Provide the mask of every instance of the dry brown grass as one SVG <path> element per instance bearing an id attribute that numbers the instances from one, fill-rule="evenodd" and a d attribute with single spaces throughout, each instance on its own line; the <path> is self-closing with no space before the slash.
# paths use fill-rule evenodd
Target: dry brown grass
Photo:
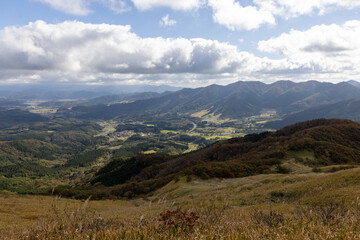
<path id="1" fill-rule="evenodd" d="M 336 215 L 336 221 L 323 221 L 323 213 L 316 210 L 311 214 L 306 217 L 297 214 L 289 215 L 273 210 L 259 210 L 255 215 L 241 209 L 232 208 L 221 212 L 223 214 L 217 216 L 217 221 L 208 221 L 214 217 L 205 213 L 214 214 L 212 211 L 202 210 L 203 214 L 178 210 L 171 212 L 175 214 L 187 212 L 188 216 L 196 216 L 196 219 L 189 224 L 180 217 L 173 218 L 171 224 L 164 224 L 163 219 L 159 218 L 165 216 L 160 214 L 152 217 L 143 217 L 126 220 L 120 219 L 105 220 L 95 214 L 86 211 L 86 201 L 79 209 L 75 210 L 69 215 L 65 215 L 59 218 L 37 223 L 34 227 L 26 229 L 22 231 L 7 233 L 4 239 L 359 239 L 360 235 L 360 212 L 355 210 L 354 206 L 347 206 L 344 209 L 337 209 L 345 215 Z M 345 207 L 341 205 L 336 205 L 340 208 Z M 164 212 L 165 215 L 170 212 Z"/>
<path id="2" fill-rule="evenodd" d="M 239 179 L 203 181 L 199 179 L 187 184 L 186 179 L 171 183 L 148 198 L 128 201 L 88 201 L 78 201 L 53 197 L 0 194 L 0 239 L 360 239 L 360 192 L 358 188 L 360 181 L 360 169 L 352 169 L 333 173 L 320 173 L 281 175 L 265 175 Z M 161 216 L 167 216 L 172 224 L 165 224 Z"/>

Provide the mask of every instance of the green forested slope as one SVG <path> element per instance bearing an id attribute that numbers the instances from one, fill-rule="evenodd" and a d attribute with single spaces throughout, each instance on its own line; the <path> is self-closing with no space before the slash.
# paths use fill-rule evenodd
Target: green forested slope
<path id="1" fill-rule="evenodd" d="M 119 185 L 112 189 L 114 195 L 132 195 L 148 193 L 181 176 L 188 175 L 195 175 L 201 178 L 226 178 L 241 177 L 266 173 L 286 173 L 290 171 L 280 165 L 289 160 L 293 159 L 300 164 L 312 167 L 324 166 L 338 164 L 358 164 L 360 160 L 360 124 L 347 120 L 333 120 L 319 119 L 289 126 L 272 133 L 268 132 L 248 135 L 242 138 L 236 138 L 216 143 L 206 148 L 187 154 L 176 157 L 153 155 L 142 155 L 126 160 L 116 159 L 108 166 L 99 171 L 92 181 L 93 184 L 99 182 L 108 186 Z"/>

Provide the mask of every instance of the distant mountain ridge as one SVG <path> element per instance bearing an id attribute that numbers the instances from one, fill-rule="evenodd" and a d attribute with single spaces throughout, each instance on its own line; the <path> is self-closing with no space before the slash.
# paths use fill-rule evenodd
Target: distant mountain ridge
<path id="1" fill-rule="evenodd" d="M 322 82 L 312 81 L 297 83 L 289 81 L 279 81 L 271 84 L 267 84 L 260 82 L 240 81 L 226 86 L 212 85 L 205 87 L 193 89 L 188 88 L 161 96 L 144 100 L 139 100 L 131 103 L 123 104 L 114 104 L 110 106 L 99 105 L 95 106 L 78 106 L 71 109 L 71 115 L 86 119 L 99 118 L 99 116 L 105 119 L 109 119 L 130 114 L 148 113 L 153 114 L 176 113 L 189 114 L 204 110 L 216 115 L 221 114 L 222 117 L 236 118 L 250 116 L 258 114 L 265 109 L 274 109 L 281 114 L 286 114 L 325 104 L 329 104 L 354 98 L 360 98 L 360 88 L 356 87 L 351 84 L 344 82 L 336 84 Z M 60 112 L 66 114 L 67 109 L 61 109 Z"/>
<path id="2" fill-rule="evenodd" d="M 285 126 L 296 123 L 296 122 L 322 118 L 330 118 L 347 119 L 355 121 L 360 123 L 360 98 L 352 99 L 339 102 L 331 104 L 322 105 L 294 113 L 285 115 L 283 119 L 279 121 L 275 121 L 269 122 L 264 127 L 275 129 L 279 129 Z"/>
<path id="3" fill-rule="evenodd" d="M 108 105 L 115 104 L 123 102 L 131 102 L 139 100 L 144 100 L 157 97 L 163 96 L 167 94 L 172 93 L 167 91 L 162 93 L 153 92 L 131 93 L 115 94 L 109 95 L 105 95 L 98 97 L 88 99 L 69 101 L 61 101 L 63 100 L 55 101 L 50 101 L 44 102 L 39 104 L 39 106 L 45 107 L 49 106 L 62 107 L 68 108 L 68 107 L 81 105 L 82 106 L 104 105 Z"/>
<path id="4" fill-rule="evenodd" d="M 95 98 L 107 95 L 133 95 L 137 93 L 149 92 L 160 93 L 171 91 L 176 91 L 183 88 L 164 85 L 154 86 L 156 85 L 100 85 L 94 86 L 88 85 L 68 84 L 41 84 L 23 85 L 0 85 L 0 97 L 4 97 L 10 99 L 39 100 L 49 100 L 72 99 L 88 99 Z"/>
<path id="5" fill-rule="evenodd" d="M 350 80 L 346 82 L 354 86 L 359 87 L 360 87 L 360 82 L 354 80 Z"/>

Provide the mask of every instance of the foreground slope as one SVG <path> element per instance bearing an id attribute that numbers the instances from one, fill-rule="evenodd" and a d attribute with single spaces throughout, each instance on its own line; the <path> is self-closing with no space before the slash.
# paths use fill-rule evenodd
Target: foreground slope
<path id="1" fill-rule="evenodd" d="M 288 173 L 295 170 L 285 166 L 290 162 L 294 162 L 298 165 L 307 166 L 311 168 L 339 164 L 358 164 L 360 157 L 360 125 L 349 120 L 325 119 L 319 119 L 291 125 L 273 133 L 268 132 L 248 135 L 242 138 L 236 138 L 216 143 L 206 148 L 187 154 L 176 157 L 158 154 L 137 156 L 128 160 L 116 159 L 100 170 L 92 180 L 92 184 L 99 183 L 108 186 L 116 186 L 111 188 L 111 194 L 119 196 L 132 196 L 151 192 L 163 186 L 172 180 L 184 176 L 197 176 L 204 179 L 213 178 L 232 178 L 271 173 Z"/>
<path id="2" fill-rule="evenodd" d="M 130 197 L 151 192 L 142 198 L 124 200 L 80 201 L 52 196 L 19 195 L 0 191 L 0 239 L 210 239 L 360 239 L 360 168 L 358 167 L 360 134 L 360 124 L 346 120 L 331 120 L 321 119 L 296 124 L 272 133 L 254 134 L 217 143 L 198 151 L 177 157 L 158 154 L 138 156 L 129 160 L 115 160 L 100 170 L 93 181 L 95 186 L 82 188 L 82 198 L 91 196 L 97 198 L 96 192 L 102 192 L 102 196 L 125 196 Z M 100 177 L 107 182 L 108 187 L 101 186 Z M 54 189 L 53 193 L 68 197 L 57 189 Z"/>
<path id="3" fill-rule="evenodd" d="M 28 196 L 0 193 L 0 235 L 2 239 L 149 239 L 220 239 L 265 239 L 307 239 L 360 239 L 360 217 L 359 200 L 360 168 L 331 173 L 284 174 L 271 174 L 232 179 L 195 180 L 189 183 L 182 178 L 178 181 L 173 181 L 163 188 L 155 192 L 153 196 L 142 199 L 128 200 L 82 201 L 46 196 Z M 181 220 L 183 215 L 187 216 L 195 216 L 195 222 L 188 218 Z M 168 222 L 164 221 L 161 216 L 168 216 Z"/>

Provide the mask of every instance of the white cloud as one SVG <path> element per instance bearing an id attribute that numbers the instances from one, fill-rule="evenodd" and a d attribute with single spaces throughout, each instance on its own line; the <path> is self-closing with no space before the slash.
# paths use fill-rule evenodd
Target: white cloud
<path id="1" fill-rule="evenodd" d="M 351 9 L 360 6 L 360 1 L 356 0 L 300 0 L 302 1 L 296 0 L 254 0 L 260 5 L 261 2 L 272 2 L 273 5 L 277 6 L 278 10 L 274 13 L 286 18 L 293 17 L 297 17 L 301 15 L 317 14 L 321 15 L 332 9 L 342 8 Z"/>
<path id="2" fill-rule="evenodd" d="M 279 60 L 270 59 L 265 57 L 260 58 L 251 53 L 238 50 L 236 46 L 227 43 L 199 38 L 194 39 L 176 38 L 141 38 L 131 31 L 130 26 L 102 24 L 87 24 L 75 21 L 69 21 L 57 24 L 48 24 L 42 21 L 38 21 L 21 27 L 8 27 L 0 30 L 0 81 L 15 82 L 60 81 L 80 82 L 91 84 L 113 81 L 120 81 L 132 83 L 147 83 L 189 85 L 196 86 L 206 83 L 225 83 L 238 80 L 269 80 L 290 79 L 294 80 L 317 79 L 337 79 L 342 80 L 359 78 L 360 72 L 357 68 L 360 63 L 360 43 L 356 40 L 360 39 L 360 21 L 351 21 L 341 25 L 324 25 L 316 26 L 306 31 L 292 31 L 275 38 L 259 42 L 258 49 L 264 52 L 277 53 L 283 57 Z"/>
<path id="3" fill-rule="evenodd" d="M 53 8 L 57 10 L 68 14 L 84 16 L 87 15 L 92 12 L 92 11 L 90 7 L 92 2 L 98 2 L 103 4 L 107 7 L 113 11 L 117 13 L 122 13 L 129 10 L 130 9 L 126 4 L 125 0 L 34 0 L 36 1 L 44 3 L 49 5 Z"/>
<path id="4" fill-rule="evenodd" d="M 236 0 L 208 0 L 208 4 L 213 10 L 213 18 L 215 22 L 224 26 L 231 30 L 251 30 L 256 29 L 264 25 L 272 25 L 276 24 L 276 19 L 277 17 L 285 19 L 298 17 L 304 15 L 309 15 L 313 14 L 322 15 L 330 11 L 342 8 L 345 9 L 352 9 L 360 6 L 360 0 L 277 0 L 253 0 L 252 4 L 245 6 L 242 1 Z"/>
<path id="5" fill-rule="evenodd" d="M 212 9 L 214 22 L 224 26 L 233 31 L 252 30 L 257 29 L 264 25 L 276 25 L 276 18 L 281 18 L 286 19 L 298 17 L 304 15 L 310 15 L 314 14 L 321 15 L 326 14 L 327 12 L 339 9 L 352 9 L 360 6 L 360 0 L 267 0 L 249 0 L 245 1 L 239 0 L 184 0 L 180 1 L 172 0 L 130 0 L 138 10 L 144 11 L 160 7 L 169 8 L 174 10 L 189 11 L 196 10 L 200 8 L 208 6 Z M 93 11 L 91 5 L 96 2 L 102 4 L 116 13 L 122 13 L 130 10 L 126 0 L 33 0 L 47 4 L 56 10 L 75 15 L 87 15 Z M 165 27 L 167 23 L 172 25 L 174 20 L 169 20 L 169 22 L 165 22 L 166 18 L 161 20 Z"/>
<path id="6" fill-rule="evenodd" d="M 358 40 L 360 37 L 360 21 L 350 21 L 342 25 L 321 25 L 315 26 L 306 31 L 291 30 L 290 33 L 280 35 L 279 37 L 264 41 L 260 41 L 258 44 L 259 51 L 276 53 L 286 58 L 288 62 L 292 62 L 293 64 L 306 66 L 320 72 L 345 72 L 349 71 L 358 72 L 356 68 L 360 63 L 360 43 Z"/>
<path id="7" fill-rule="evenodd" d="M 168 14 L 164 16 L 164 18 L 163 16 L 159 22 L 160 26 L 171 26 L 176 25 L 176 21 L 169 18 L 169 15 Z"/>
<path id="8" fill-rule="evenodd" d="M 0 31 L 0 71 L 6 72 L 7 76 L 12 73 L 15 79 L 17 74 L 47 74 L 47 78 L 51 79 L 50 75 L 57 76 L 61 78 L 84 79 L 84 76 L 103 74 L 134 74 L 141 75 L 146 74 L 150 75 L 159 74 L 211 74 L 234 73 L 240 72 L 244 73 L 256 70 L 258 65 L 254 63 L 262 60 L 247 52 L 239 52 L 236 47 L 227 43 L 203 39 L 167 38 L 142 38 L 131 32 L 129 26 L 125 26 L 102 24 L 87 24 L 80 22 L 69 21 L 57 24 L 48 24 L 42 21 L 38 21 L 22 27 L 8 27 Z"/>
<path id="9" fill-rule="evenodd" d="M 205 0 L 131 0 L 137 9 L 144 11 L 147 10 L 158 7 L 166 7 L 170 8 L 174 10 L 179 10 L 188 11 L 196 9 L 204 5 Z"/>
<path id="10" fill-rule="evenodd" d="M 263 24 L 275 24 L 275 19 L 273 15 L 269 11 L 260 9 L 256 7 L 252 6 L 248 6 L 244 7 L 240 5 L 240 3 L 233 0 L 221 0 L 223 1 L 215 0 L 209 0 L 208 3 L 213 9 L 214 13 L 213 14 L 214 21 L 232 30 L 250 30 L 258 28 Z"/>

